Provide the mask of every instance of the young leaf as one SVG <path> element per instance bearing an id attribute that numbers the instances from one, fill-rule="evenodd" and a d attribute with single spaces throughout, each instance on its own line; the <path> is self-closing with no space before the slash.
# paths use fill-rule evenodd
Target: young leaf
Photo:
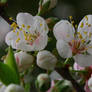
<path id="1" fill-rule="evenodd" d="M 4 63 L 10 67 L 16 74 L 17 80 L 20 81 L 20 79 L 18 70 L 16 62 L 13 51 L 11 46 L 10 45 L 9 50 L 7 56 Z"/>
<path id="2" fill-rule="evenodd" d="M 16 72 L 15 72 L 7 65 L 1 62 L 0 63 L 0 80 L 6 85 L 8 85 L 12 83 L 15 84 L 19 84 L 19 80 L 17 78 Z"/>

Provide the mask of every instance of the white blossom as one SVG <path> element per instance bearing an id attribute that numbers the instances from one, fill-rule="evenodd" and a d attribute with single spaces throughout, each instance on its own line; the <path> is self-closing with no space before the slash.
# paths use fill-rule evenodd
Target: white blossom
<path id="1" fill-rule="evenodd" d="M 53 70 L 55 68 L 57 61 L 56 57 L 50 52 L 45 50 L 41 51 L 37 54 L 37 65 L 41 68 L 48 70 Z"/>
<path id="2" fill-rule="evenodd" d="M 17 49 L 19 49 L 25 51 L 38 51 L 44 49 L 46 47 L 48 39 L 47 32 L 48 34 L 48 27 L 45 21 L 42 17 L 38 16 L 32 16 L 31 14 L 27 13 L 19 13 L 17 16 L 16 20 L 17 24 L 15 23 L 14 22 L 11 26 L 13 29 L 13 31 L 9 32 L 6 36 L 5 40 L 7 44 L 12 46 L 12 48 Z M 18 27 L 20 28 L 17 28 Z"/>
<path id="3" fill-rule="evenodd" d="M 84 67 L 92 65 L 92 15 L 88 15 L 84 17 L 79 24 L 77 31 L 77 33 L 75 30 L 72 24 L 70 23 L 66 20 L 61 20 L 60 22 L 56 23 L 56 25 L 54 27 L 54 34 L 57 40 L 57 45 L 56 45 L 59 55 L 64 58 L 72 57 L 73 56 L 75 60 L 75 63 L 76 61 L 79 65 Z"/>

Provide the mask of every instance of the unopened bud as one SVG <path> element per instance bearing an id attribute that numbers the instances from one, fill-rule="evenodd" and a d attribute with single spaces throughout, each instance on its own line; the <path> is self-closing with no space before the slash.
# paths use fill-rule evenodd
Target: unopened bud
<path id="1" fill-rule="evenodd" d="M 43 50 L 45 51 L 40 51 L 37 55 L 37 65 L 41 68 L 48 70 L 53 70 L 55 68 L 57 61 L 56 57 L 51 53 L 49 51 Z"/>
<path id="2" fill-rule="evenodd" d="M 36 82 L 36 85 L 37 89 L 38 89 L 42 92 L 46 92 L 50 87 L 51 81 L 49 75 L 44 73 L 45 74 L 42 74 L 38 75 Z"/>
<path id="3" fill-rule="evenodd" d="M 16 61 L 20 72 L 24 71 L 29 68 L 32 64 L 34 60 L 34 57 L 33 56 L 26 53 L 26 52 L 21 51 L 17 53 L 15 53 L 15 55 Z"/>
<path id="4" fill-rule="evenodd" d="M 57 3 L 57 0 L 40 0 L 39 10 L 39 14 L 43 14 L 49 10 L 55 7 Z"/>

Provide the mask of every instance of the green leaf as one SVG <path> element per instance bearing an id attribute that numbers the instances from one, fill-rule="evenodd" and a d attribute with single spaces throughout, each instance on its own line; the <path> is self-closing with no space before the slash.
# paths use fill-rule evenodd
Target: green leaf
<path id="1" fill-rule="evenodd" d="M 16 72 L 15 72 L 7 65 L 1 62 L 0 63 L 0 80 L 6 85 L 8 85 L 12 83 L 17 84 L 19 84 L 19 82 L 17 78 Z"/>
<path id="2" fill-rule="evenodd" d="M 20 78 L 17 66 L 16 62 L 13 51 L 10 45 L 9 50 L 7 56 L 4 63 L 10 67 L 10 69 L 14 71 L 16 75 L 17 79 L 19 82 L 20 84 Z"/>

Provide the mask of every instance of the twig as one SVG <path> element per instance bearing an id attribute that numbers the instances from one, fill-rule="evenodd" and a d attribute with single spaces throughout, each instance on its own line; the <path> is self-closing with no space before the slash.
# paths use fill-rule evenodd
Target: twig
<path id="1" fill-rule="evenodd" d="M 68 80 L 71 81 L 71 82 L 73 86 L 76 90 L 76 92 L 85 92 L 83 88 L 73 79 L 70 73 L 68 68 L 67 67 L 63 67 L 61 68 L 57 68 L 55 69 L 63 78 Z"/>

